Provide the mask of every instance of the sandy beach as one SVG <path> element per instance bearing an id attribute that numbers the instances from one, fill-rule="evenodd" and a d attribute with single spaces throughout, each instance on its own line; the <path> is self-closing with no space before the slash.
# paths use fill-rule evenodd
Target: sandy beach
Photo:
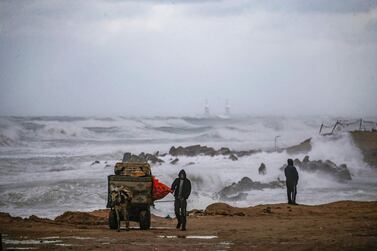
<path id="1" fill-rule="evenodd" d="M 67 212 L 53 220 L 42 219 L 32 216 L 26 219 L 14 217 L 4 213 L 0 214 L 0 229 L 5 250 L 27 249 L 46 250 L 191 250 L 336 250 L 373 250 L 377 248 L 377 202 L 364 202 L 343 201 L 317 206 L 292 206 L 285 204 L 262 205 L 246 208 L 235 208 L 223 203 L 212 204 L 202 213 L 190 214 L 188 221 L 188 231 L 184 232 L 175 229 L 176 220 L 153 216 L 151 230 L 142 232 L 134 222 L 130 232 L 123 230 L 119 232 L 109 229 L 107 225 L 107 210 L 100 210 L 89 213 L 77 212 Z"/>

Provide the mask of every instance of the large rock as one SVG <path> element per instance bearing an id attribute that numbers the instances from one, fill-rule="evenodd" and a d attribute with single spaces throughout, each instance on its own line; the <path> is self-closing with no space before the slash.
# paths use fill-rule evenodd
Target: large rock
<path id="1" fill-rule="evenodd" d="M 194 145 L 190 146 L 184 147 L 180 146 L 177 147 L 173 146 L 169 149 L 169 154 L 173 156 L 196 156 L 200 155 L 215 156 L 217 155 L 232 156 L 231 159 L 236 159 L 233 157 L 239 157 L 248 156 L 259 152 L 262 150 L 256 150 L 236 151 L 232 150 L 226 147 L 223 147 L 217 150 L 211 147 L 204 146 L 198 145 Z"/>
<path id="2" fill-rule="evenodd" d="M 249 156 L 254 154 L 262 152 L 262 150 L 252 150 L 254 149 L 250 150 L 236 151 L 233 151 L 233 153 L 237 155 L 239 157 Z"/>
<path id="3" fill-rule="evenodd" d="M 214 148 L 205 146 L 197 145 L 194 145 L 185 147 L 180 146 L 176 148 L 174 146 L 169 150 L 169 154 L 173 156 L 189 156 L 206 155 L 213 156 L 217 154 L 217 152 Z"/>
<path id="4" fill-rule="evenodd" d="M 236 208 L 224 203 L 215 203 L 208 206 L 207 207 L 204 212 L 205 215 L 213 215 L 232 216 L 245 216 L 244 210 L 240 208 Z"/>
<path id="5" fill-rule="evenodd" d="M 259 175 L 265 175 L 267 171 L 266 168 L 265 164 L 263 163 L 262 162 L 258 170 Z"/>
<path id="6" fill-rule="evenodd" d="M 241 200 L 247 198 L 242 193 L 247 191 L 254 190 L 262 190 L 268 188 L 283 188 L 285 185 L 285 183 L 281 181 L 274 181 L 267 183 L 262 183 L 257 181 L 253 181 L 249 178 L 247 177 L 243 177 L 238 183 L 234 183 L 222 189 L 218 194 L 221 200 L 237 200 L 235 199 Z"/>
<path id="7" fill-rule="evenodd" d="M 142 153 L 139 154 L 139 158 L 141 158 L 143 159 L 147 162 L 149 162 L 153 164 L 159 163 L 160 164 L 164 162 L 162 159 L 158 158 L 158 155 L 154 154 L 146 153 L 146 154 L 142 152 Z"/>
<path id="8" fill-rule="evenodd" d="M 233 161 L 239 160 L 238 159 L 234 154 L 230 154 L 232 155 L 229 155 L 229 159 Z"/>
<path id="9" fill-rule="evenodd" d="M 321 161 L 323 160 L 315 160 L 313 161 L 309 160 L 309 156 L 305 156 L 303 160 L 304 161 L 301 161 L 297 159 L 294 160 L 294 165 L 299 169 L 298 171 L 310 172 L 311 173 L 317 172 L 334 178 L 338 181 L 343 182 L 352 179 L 350 171 L 348 169 L 346 164 L 342 164 L 338 166 L 333 162 L 329 160 Z M 280 169 L 283 170 L 287 166 L 285 165 Z"/>
<path id="10" fill-rule="evenodd" d="M 125 152 L 127 153 L 124 153 L 122 162 L 148 162 L 154 164 L 159 163 L 159 164 L 164 162 L 162 159 L 158 158 L 155 154 L 145 153 L 143 152 L 138 155 L 133 154 L 129 152 Z"/>
<path id="11" fill-rule="evenodd" d="M 174 165 L 178 163 L 179 159 L 177 158 L 176 158 L 169 163 L 173 165 Z"/>

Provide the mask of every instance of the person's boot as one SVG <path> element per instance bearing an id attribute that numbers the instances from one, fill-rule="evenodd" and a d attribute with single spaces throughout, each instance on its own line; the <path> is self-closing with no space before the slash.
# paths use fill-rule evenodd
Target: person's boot
<path id="1" fill-rule="evenodd" d="M 181 223 L 179 221 L 176 226 L 176 229 L 179 229 L 181 227 Z"/>
<path id="2" fill-rule="evenodd" d="M 182 226 L 181 232 L 182 231 L 186 231 L 186 227 L 184 223 Z"/>

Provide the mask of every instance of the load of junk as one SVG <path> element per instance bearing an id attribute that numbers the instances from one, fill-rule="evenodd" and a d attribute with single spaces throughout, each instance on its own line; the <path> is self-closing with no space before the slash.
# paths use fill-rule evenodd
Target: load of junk
<path id="1" fill-rule="evenodd" d="M 150 165 L 143 159 L 138 156 L 129 154 L 130 153 L 125 153 L 122 162 L 115 163 L 114 170 L 115 175 L 127 176 L 134 177 L 152 177 L 152 202 L 162 199 L 172 192 L 170 187 L 160 181 L 154 176 L 152 174 Z"/>

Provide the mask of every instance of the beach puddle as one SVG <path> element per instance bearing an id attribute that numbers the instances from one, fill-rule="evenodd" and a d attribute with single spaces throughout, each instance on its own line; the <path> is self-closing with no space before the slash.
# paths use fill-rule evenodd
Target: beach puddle
<path id="1" fill-rule="evenodd" d="M 65 239 L 70 239 L 83 240 L 96 239 L 92 237 L 88 237 L 74 236 L 62 236 L 64 237 L 56 236 L 51 236 L 47 237 L 43 237 L 39 239 L 44 240 L 48 240 Z"/>
<path id="2" fill-rule="evenodd" d="M 223 251 L 227 250 L 231 248 L 231 245 L 233 245 L 233 243 L 229 241 L 225 241 L 218 243 L 216 251 Z"/>
<path id="3" fill-rule="evenodd" d="M 154 229 L 176 229 L 173 227 L 151 227 L 152 231 Z"/>
<path id="4" fill-rule="evenodd" d="M 7 247 L 7 250 L 33 250 L 38 248 L 32 247 Z"/>
<path id="5" fill-rule="evenodd" d="M 38 249 L 38 247 L 34 246 L 35 245 L 45 245 L 52 244 L 56 246 L 64 247 L 83 246 L 78 244 L 65 243 L 64 244 L 62 239 L 67 239 L 86 240 L 95 239 L 91 237 L 69 236 L 65 237 L 55 236 L 50 236 L 44 237 L 37 239 L 24 239 L 27 237 L 23 236 L 22 235 L 21 240 L 17 240 L 5 238 L 3 239 L 3 243 L 7 245 L 18 245 L 15 247 L 7 247 L 7 249 L 12 250 L 29 250 Z M 24 246 L 26 245 L 34 245 L 32 246 L 33 247 Z"/>
<path id="6" fill-rule="evenodd" d="M 203 239 L 207 240 L 210 239 L 214 239 L 218 238 L 218 236 L 210 235 L 206 236 L 198 235 L 190 235 L 186 236 L 182 235 L 159 235 L 158 238 L 174 239 L 178 238 L 189 239 Z"/>
<path id="7" fill-rule="evenodd" d="M 84 246 L 82 245 L 73 244 L 65 243 L 57 243 L 59 244 L 55 244 L 55 246 L 70 247 L 76 246 L 74 247 L 80 246 Z"/>
<path id="8" fill-rule="evenodd" d="M 39 239 L 46 240 L 51 240 L 52 238 L 52 240 L 61 238 L 58 236 L 51 236 L 47 237 L 43 237 Z"/>
<path id="9" fill-rule="evenodd" d="M 60 237 L 63 239 L 72 239 L 81 240 L 85 240 L 96 239 L 92 237 L 87 237 L 73 236 L 68 236 L 66 237 Z"/>
<path id="10" fill-rule="evenodd" d="M 160 238 L 173 239 L 178 238 L 178 236 L 174 236 L 164 235 L 159 235 L 158 238 Z"/>
<path id="11" fill-rule="evenodd" d="M 217 236 L 187 236 L 184 238 L 191 239 L 215 239 L 219 237 Z"/>
<path id="12" fill-rule="evenodd" d="M 7 239 L 3 239 L 3 241 L 5 244 L 18 245 L 32 245 L 49 244 L 53 244 L 58 243 L 63 241 L 60 240 L 46 240 L 40 239 L 36 240 L 32 239 L 26 240 L 17 240 Z"/>

